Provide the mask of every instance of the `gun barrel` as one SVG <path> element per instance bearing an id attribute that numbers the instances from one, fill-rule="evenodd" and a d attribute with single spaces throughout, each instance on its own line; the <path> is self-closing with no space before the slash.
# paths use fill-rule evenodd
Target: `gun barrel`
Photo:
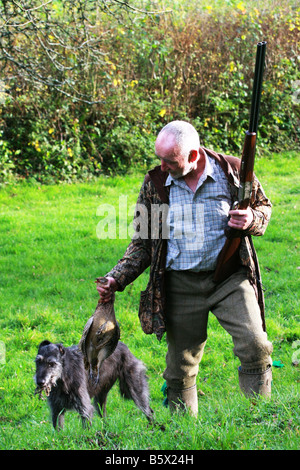
<path id="1" fill-rule="evenodd" d="M 257 133 L 259 113 L 260 102 L 262 85 L 265 59 L 266 47 L 267 43 L 265 41 L 257 43 L 257 48 L 255 68 L 251 107 L 249 128 L 249 132 L 253 132 Z"/>
<path id="2" fill-rule="evenodd" d="M 263 76 L 266 47 L 267 42 L 261 42 L 257 44 L 257 48 L 253 88 L 249 127 L 248 132 L 246 132 L 244 147 L 241 161 L 240 178 L 240 184 L 237 205 L 238 209 L 246 209 L 249 205 L 252 193 L 252 185 L 254 164 L 256 141 L 261 93 Z M 221 282 L 235 272 L 239 263 L 239 252 L 241 241 L 241 231 L 230 229 L 227 234 L 227 239 L 219 255 L 214 277 L 215 282 Z"/>

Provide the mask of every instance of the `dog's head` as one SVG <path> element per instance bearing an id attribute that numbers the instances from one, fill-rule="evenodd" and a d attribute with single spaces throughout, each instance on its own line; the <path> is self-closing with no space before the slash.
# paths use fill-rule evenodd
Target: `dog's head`
<path id="1" fill-rule="evenodd" d="M 34 377 L 37 387 L 35 392 L 41 394 L 44 390 L 47 395 L 49 395 L 52 387 L 56 385 L 57 380 L 61 377 L 62 371 L 62 363 L 63 357 L 65 350 L 62 344 L 55 344 L 50 342 L 46 340 L 42 342 L 39 346 L 37 355 L 35 359 L 36 367 L 36 373 Z"/>

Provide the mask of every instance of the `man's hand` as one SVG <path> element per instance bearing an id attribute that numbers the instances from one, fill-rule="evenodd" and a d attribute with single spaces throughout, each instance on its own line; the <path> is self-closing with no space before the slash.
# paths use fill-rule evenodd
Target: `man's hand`
<path id="1" fill-rule="evenodd" d="M 240 210 L 238 209 L 229 211 L 229 215 L 231 216 L 229 221 L 228 224 L 231 228 L 241 230 L 246 230 L 249 226 L 253 220 L 253 214 L 249 206 L 248 208 L 244 210 Z"/>
<path id="2" fill-rule="evenodd" d="M 113 291 L 114 293 L 117 289 L 117 284 L 114 278 L 110 277 L 105 277 L 108 281 L 107 283 L 103 285 L 99 283 L 97 283 L 97 290 L 100 296 L 102 302 L 105 303 L 109 302 L 111 299 Z"/>

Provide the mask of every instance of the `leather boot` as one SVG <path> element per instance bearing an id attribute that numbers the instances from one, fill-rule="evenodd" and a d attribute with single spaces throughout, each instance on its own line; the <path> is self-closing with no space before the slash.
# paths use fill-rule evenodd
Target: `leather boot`
<path id="1" fill-rule="evenodd" d="M 263 371 L 255 370 L 243 370 L 240 366 L 238 370 L 239 374 L 239 383 L 241 391 L 247 396 L 252 396 L 259 395 L 267 397 L 271 396 L 272 371 L 271 367 Z"/>
<path id="2" fill-rule="evenodd" d="M 171 412 L 179 410 L 188 411 L 192 416 L 197 417 L 198 411 L 198 406 L 197 389 L 195 385 L 187 389 L 181 390 L 175 390 L 168 387 L 167 390 L 167 395 L 169 407 Z"/>

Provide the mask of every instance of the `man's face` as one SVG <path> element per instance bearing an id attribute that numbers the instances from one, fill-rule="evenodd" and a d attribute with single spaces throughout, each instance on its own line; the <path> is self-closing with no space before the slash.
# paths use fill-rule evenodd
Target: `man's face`
<path id="1" fill-rule="evenodd" d="M 162 133 L 157 139 L 155 145 L 155 151 L 157 156 L 161 161 L 161 168 L 163 172 L 168 172 L 173 178 L 177 179 L 186 175 L 193 169 L 193 164 L 190 163 L 188 158 L 181 155 L 175 152 L 175 139 L 172 134 Z"/>

